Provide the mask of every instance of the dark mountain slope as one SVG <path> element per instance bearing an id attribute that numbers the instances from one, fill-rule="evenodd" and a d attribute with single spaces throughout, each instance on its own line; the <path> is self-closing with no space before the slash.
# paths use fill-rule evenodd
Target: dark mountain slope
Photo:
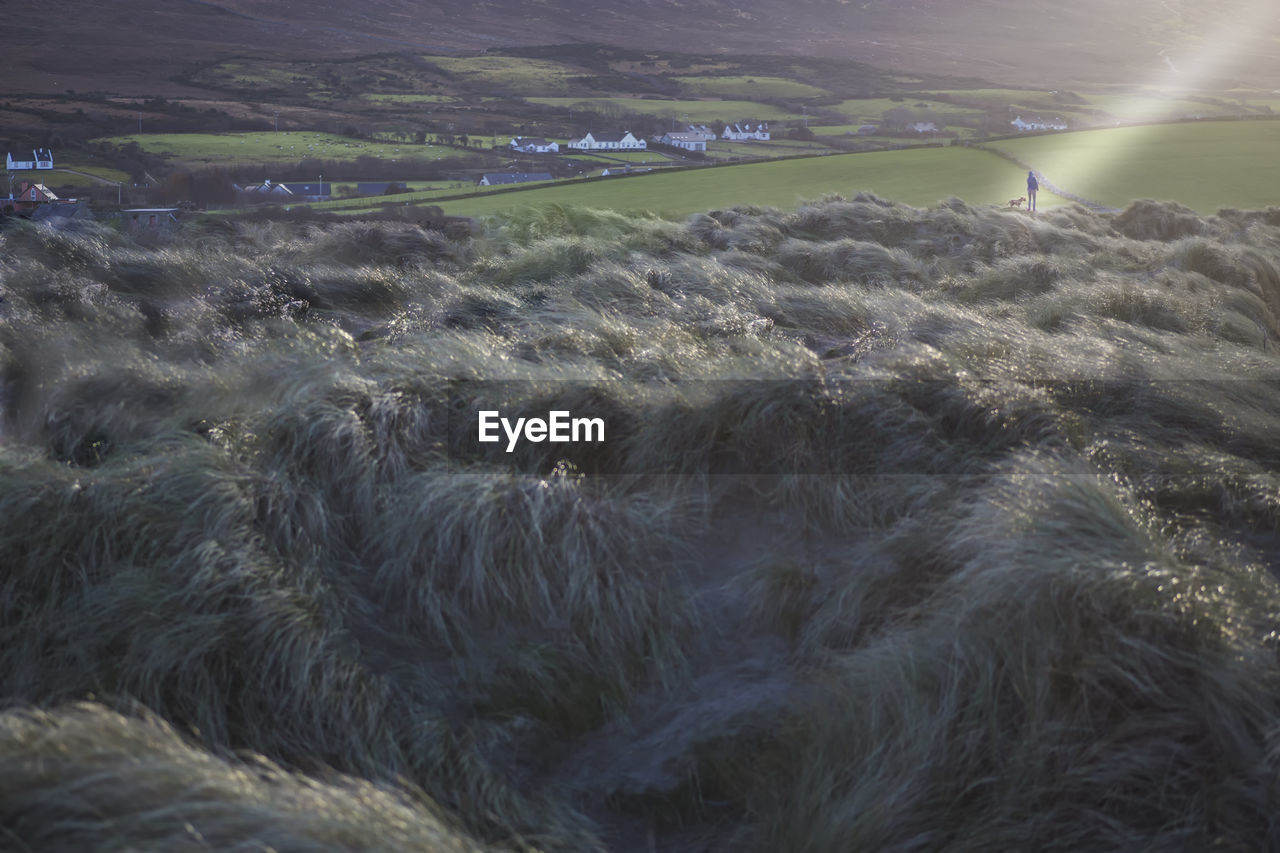
<path id="1" fill-rule="evenodd" d="M 52 0 L 41 6 L 43 16 L 10 20 L 6 75 L 12 88 L 58 91 L 118 78 L 157 83 L 190 64 L 236 53 L 290 57 L 346 56 L 389 50 L 452 52 L 516 45 L 598 42 L 628 47 L 718 55 L 741 53 L 794 54 L 846 58 L 909 71 L 985 76 L 1006 83 L 1067 84 L 1084 81 L 1195 82 L 1204 77 L 1239 77 L 1252 82 L 1280 81 L 1276 55 L 1279 13 L 1269 4 L 1246 0 L 1135 0 L 1127 5 L 1097 0 L 1051 3 L 1044 0 L 925 0 L 903 3 L 886 0 L 649 0 L 607 4 L 591 0 L 368 0 L 360 3 L 318 4 L 279 0 L 132 0 L 106 5 L 76 0 Z"/>

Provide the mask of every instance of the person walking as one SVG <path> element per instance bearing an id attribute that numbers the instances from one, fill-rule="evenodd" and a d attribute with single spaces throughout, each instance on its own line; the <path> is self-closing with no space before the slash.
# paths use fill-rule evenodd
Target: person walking
<path id="1" fill-rule="evenodd" d="M 1027 178 L 1027 191 L 1028 205 L 1027 209 L 1034 212 L 1036 209 L 1036 200 L 1038 188 L 1038 181 L 1033 171 L 1029 171 Z"/>

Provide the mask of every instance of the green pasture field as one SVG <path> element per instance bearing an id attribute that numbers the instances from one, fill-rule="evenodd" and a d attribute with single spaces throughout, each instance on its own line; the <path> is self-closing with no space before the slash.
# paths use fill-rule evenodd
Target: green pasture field
<path id="1" fill-rule="evenodd" d="M 669 164 L 673 160 L 664 154 L 656 151 L 583 152 L 566 149 L 562 142 L 561 155 L 568 155 L 578 159 L 590 159 L 598 161 L 602 166 L 607 166 L 612 162 L 622 161 L 628 163 L 662 165 Z"/>
<path id="2" fill-rule="evenodd" d="M 994 105 L 1029 103 L 1054 103 L 1054 93 L 1043 90 L 994 88 L 980 88 L 976 89 L 934 90 L 952 97 L 987 103 Z"/>
<path id="3" fill-rule="evenodd" d="M 474 193 L 480 196 L 510 189 L 510 185 L 486 187 L 477 185 L 473 182 L 434 182 L 429 189 L 417 190 L 392 196 L 382 196 L 338 198 L 325 202 L 307 203 L 306 208 L 331 212 L 354 213 L 372 211 L 382 208 L 388 203 L 401 204 L 435 204 L 437 199 L 468 193 Z M 549 182 L 538 182 L 529 186 L 547 186 Z M 355 185 L 350 182 L 343 182 L 348 185 Z"/>
<path id="4" fill-rule="evenodd" d="M 817 143 L 795 140 L 781 140 L 776 143 L 772 141 L 756 141 L 752 142 L 740 141 L 719 141 L 708 143 L 707 156 L 714 158 L 743 157 L 779 157 L 806 153 L 821 154 L 831 152 L 831 148 Z"/>
<path id="5" fill-rule="evenodd" d="M 976 205 L 1005 202 L 1023 186 L 1024 173 L 1017 165 L 983 152 L 964 148 L 946 147 L 830 156 L 626 177 L 582 184 L 567 184 L 479 198 L 440 202 L 446 214 L 479 216 L 521 206 L 551 203 L 620 210 L 644 210 L 679 219 L 696 212 L 738 205 L 791 207 L 803 200 L 818 198 L 831 193 L 851 195 L 859 191 L 871 191 L 883 197 L 925 207 L 954 196 Z M 1045 191 L 1041 196 L 1042 206 L 1065 203 Z"/>
<path id="6" fill-rule="evenodd" d="M 56 161 L 57 171 L 65 168 L 94 175 L 109 181 L 118 182 L 129 181 L 129 174 L 122 170 L 101 165 L 80 163 L 73 160 Z M 74 178 L 79 176 L 62 173 L 66 178 Z"/>
<path id="7" fill-rule="evenodd" d="M 1119 121 L 1137 123 L 1183 119 L 1198 116 L 1214 117 L 1236 115 L 1242 111 L 1238 106 L 1227 104 L 1216 104 L 1185 98 L 1167 98 L 1151 94 L 1132 94 L 1112 93 L 1090 94 L 1082 93 L 1082 97 L 1090 107 L 1104 111 Z"/>
<path id="8" fill-rule="evenodd" d="M 60 169 L 56 169 L 51 172 L 42 172 L 38 181 L 50 187 L 74 187 L 78 189 L 85 189 L 105 185 L 86 176 L 72 173 Z"/>
<path id="9" fill-rule="evenodd" d="M 779 153 L 792 153 L 797 150 L 805 150 L 824 151 L 828 148 L 820 143 L 806 140 L 779 138 L 775 137 L 765 141 L 748 141 L 733 143 L 758 148 L 792 149 L 792 151 Z"/>
<path id="10" fill-rule="evenodd" d="M 1059 188 L 1118 208 L 1140 198 L 1177 201 L 1204 214 L 1228 207 L 1251 209 L 1277 204 L 1280 184 L 1280 121 L 1212 121 L 1114 128 L 1037 136 L 999 141 L 989 146 L 1008 152 L 1044 173 Z"/>
<path id="11" fill-rule="evenodd" d="M 388 143 L 354 139 L 327 133 L 282 131 L 211 134 L 144 134 L 98 138 L 92 141 L 120 145 L 135 142 L 145 151 L 191 165 L 219 165 L 241 162 L 295 162 L 306 158 L 350 160 L 362 155 L 403 161 L 421 161 L 463 156 L 462 152 L 455 148 L 405 143 Z"/>
<path id="12" fill-rule="evenodd" d="M 1248 89 L 1234 89 L 1221 92 L 1222 98 L 1229 98 L 1234 102 L 1251 109 L 1260 109 L 1275 110 L 1280 109 L 1280 92 L 1270 90 Z"/>
<path id="13" fill-rule="evenodd" d="M 764 76 L 756 77 L 741 75 L 737 76 L 677 76 L 670 79 L 680 83 L 685 93 L 697 97 L 716 97 L 748 100 L 786 98 L 812 98 L 827 95 L 827 91 L 818 87 L 785 78 Z"/>
<path id="14" fill-rule="evenodd" d="M 873 124 L 878 125 L 878 122 L 864 122 L 859 124 L 831 125 L 811 125 L 810 129 L 815 135 L 822 136 L 832 136 L 857 135 L 858 129 L 864 124 Z"/>
<path id="15" fill-rule="evenodd" d="M 924 109 L 918 104 L 925 104 L 927 108 L 940 113 L 944 111 L 979 114 L 980 110 L 968 110 L 946 102 L 908 96 L 898 102 L 887 98 L 847 99 L 830 107 L 824 108 L 851 118 L 870 117 L 877 121 L 887 110 L 904 108 L 914 110 Z"/>
<path id="16" fill-rule="evenodd" d="M 30 170 L 16 171 L 12 173 L 16 180 L 23 180 L 41 183 L 52 188 L 61 187 L 87 188 L 97 186 L 104 186 L 101 182 L 85 175 L 77 174 L 66 170 L 73 170 L 94 175 L 114 183 L 129 181 L 129 175 L 121 170 L 103 166 L 82 164 L 71 161 L 58 161 L 54 170 Z"/>
<path id="17" fill-rule="evenodd" d="M 516 94 L 534 94 L 552 92 L 568 92 L 574 89 L 573 79 L 588 74 L 584 69 L 549 60 L 518 57 L 496 56 L 462 57 L 426 56 L 426 60 L 452 75 L 468 86 L 482 87 L 487 90 L 501 90 Z"/>
<path id="18" fill-rule="evenodd" d="M 473 186 L 473 182 L 445 181 L 406 181 L 408 192 L 385 198 L 407 198 L 411 192 L 414 198 L 421 196 L 455 195 L 466 191 Z M 332 182 L 332 191 L 336 200 L 350 203 L 362 201 L 366 204 L 384 198 L 380 196 L 359 196 L 343 197 L 344 190 L 354 192 L 360 182 L 354 181 Z"/>
<path id="19" fill-rule="evenodd" d="M 580 98 L 558 97 L 528 97 L 527 102 L 568 109 L 587 108 L 668 117 L 674 115 L 682 119 L 686 115 L 691 123 L 703 123 L 716 121 L 735 122 L 751 119 L 774 121 L 802 118 L 802 114 L 790 112 L 771 105 L 737 100 L 664 100 L 629 98 Z"/>
<path id="20" fill-rule="evenodd" d="M 922 136 L 916 137 L 888 136 L 875 134 L 861 135 L 857 133 L 858 125 L 835 125 L 833 126 L 811 126 L 810 130 L 819 137 L 840 137 L 847 141 L 855 140 L 891 148 L 916 147 L 947 140 L 952 137 L 970 138 L 976 135 L 972 128 L 946 125 L 939 136 Z"/>
<path id="21" fill-rule="evenodd" d="M 273 62 L 265 60 L 228 60 L 201 71 L 200 78 L 205 82 L 213 84 L 240 87 L 281 88 L 295 85 L 298 77 L 307 76 L 300 74 L 298 66 L 291 63 Z"/>

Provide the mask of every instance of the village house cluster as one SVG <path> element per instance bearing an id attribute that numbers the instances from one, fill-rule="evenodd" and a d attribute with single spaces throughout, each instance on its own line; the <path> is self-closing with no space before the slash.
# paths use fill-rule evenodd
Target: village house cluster
<path id="1" fill-rule="evenodd" d="M 674 130 L 652 138 L 653 143 L 695 152 L 706 152 L 708 143 L 720 139 L 728 141 L 768 141 L 771 137 L 767 123 L 754 124 L 743 122 L 726 125 L 719 135 L 706 125 L 689 125 L 683 130 Z M 647 150 L 649 142 L 637 137 L 629 131 L 589 132 L 579 138 L 569 140 L 564 147 L 571 150 L 597 152 Z M 561 153 L 560 143 L 539 137 L 514 137 L 508 145 L 514 151 L 530 154 Z"/>
<path id="2" fill-rule="evenodd" d="M 1060 118 L 1056 118 L 1052 120 L 1045 120 L 1038 118 L 1029 121 L 1024 119 L 1019 115 L 1009 123 L 1019 131 L 1067 130 L 1068 124 Z"/>
<path id="3" fill-rule="evenodd" d="M 60 199 L 48 186 L 37 180 L 19 180 L 15 173 L 30 171 L 48 171 L 54 168 L 53 153 L 48 149 L 34 149 L 29 159 L 21 152 L 17 160 L 12 152 L 6 153 L 6 166 L 8 173 L 7 197 L 0 200 L 0 208 L 5 213 L 39 221 L 52 221 L 93 218 L 88 206 L 75 199 Z"/>
<path id="4" fill-rule="evenodd" d="M 75 198 L 61 198 L 44 183 L 38 180 L 20 179 L 18 173 L 33 171 L 54 171 L 54 153 L 49 149 L 35 149 L 30 159 L 23 159 L 24 153 L 15 158 L 12 152 L 5 154 L 8 183 L 7 197 L 0 197 L 0 212 L 57 226 L 96 218 L 88 202 Z M 126 208 L 120 210 L 120 224 L 126 228 L 166 228 L 177 224 L 179 208 Z"/>

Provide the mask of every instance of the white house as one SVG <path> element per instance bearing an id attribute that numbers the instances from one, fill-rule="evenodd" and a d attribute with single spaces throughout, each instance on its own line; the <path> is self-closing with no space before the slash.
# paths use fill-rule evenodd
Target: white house
<path id="1" fill-rule="evenodd" d="M 665 133 L 659 141 L 663 144 L 680 148 L 691 151 L 707 151 L 707 140 L 700 133 Z"/>
<path id="2" fill-rule="evenodd" d="M 1058 118 L 1052 121 L 1045 121 L 1037 120 L 1028 122 L 1023 120 L 1020 115 L 1010 122 L 1018 131 L 1041 130 L 1066 130 L 1068 126 L 1065 122 Z"/>
<path id="3" fill-rule="evenodd" d="M 588 151 L 595 150 L 643 150 L 647 148 L 647 143 L 642 139 L 637 139 L 629 130 L 620 133 L 610 132 L 595 134 L 589 132 L 581 138 L 569 141 L 566 146 L 573 149 Z"/>
<path id="4" fill-rule="evenodd" d="M 935 123 L 930 121 L 918 121 L 908 125 L 907 129 L 914 131 L 921 134 L 928 133 L 938 133 L 939 129 Z"/>
<path id="5" fill-rule="evenodd" d="M 14 160 L 12 153 L 7 153 L 6 167 L 10 171 L 35 170 L 50 170 L 54 168 L 53 157 L 51 149 L 35 149 L 32 160 Z"/>
<path id="6" fill-rule="evenodd" d="M 727 125 L 721 135 L 721 139 L 732 140 L 758 140 L 767 141 L 771 138 L 767 123 L 761 123 L 755 126 L 746 123 Z"/>
<path id="7" fill-rule="evenodd" d="M 687 133 L 694 136 L 700 137 L 705 141 L 710 142 L 717 140 L 717 134 L 705 124 L 699 125 L 691 125 L 687 125 Z"/>
<path id="8" fill-rule="evenodd" d="M 269 179 L 265 179 L 262 184 L 244 186 L 234 185 L 236 190 L 249 196 L 256 201 L 285 200 L 291 199 L 295 195 L 286 185 L 279 183 L 274 183 Z"/>
<path id="9" fill-rule="evenodd" d="M 515 137 L 508 143 L 513 150 L 525 153 L 559 153 L 559 144 L 553 141 L 549 141 L 543 138 Z"/>

